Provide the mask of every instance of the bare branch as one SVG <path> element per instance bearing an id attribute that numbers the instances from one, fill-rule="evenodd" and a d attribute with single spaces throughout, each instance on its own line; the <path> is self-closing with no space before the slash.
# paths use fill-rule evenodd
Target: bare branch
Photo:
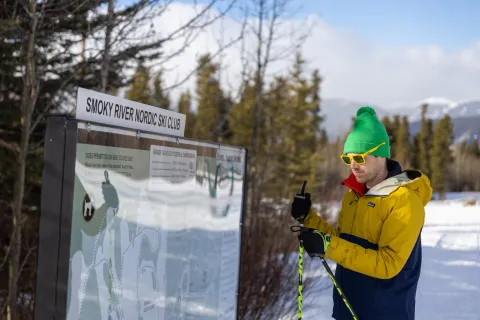
<path id="1" fill-rule="evenodd" d="M 33 120 L 29 131 L 31 135 L 35 130 L 38 125 L 50 111 L 54 105 L 56 96 L 53 96 L 48 102 L 45 108 L 42 113 L 38 115 L 36 119 Z M 86 63 L 85 61 L 84 63 L 77 64 L 77 66 L 74 70 L 68 77 L 64 78 L 62 82 L 57 91 L 58 95 L 59 94 L 63 93 L 65 88 L 71 84 L 71 83 L 81 70 L 85 67 Z M 96 52 L 96 56 L 100 56 L 101 52 Z"/>
<path id="2" fill-rule="evenodd" d="M 195 75 L 202 66 L 198 66 L 195 68 L 180 80 L 176 82 L 173 85 L 165 87 L 165 91 L 171 90 L 178 87 L 182 85 L 187 81 L 194 75 Z M 210 55 L 211 59 L 215 59 L 218 56 L 226 49 L 227 49 L 232 46 L 236 43 L 241 39 L 243 38 L 243 28 L 242 31 L 240 35 L 235 39 L 229 42 L 228 44 L 221 48 L 216 52 Z"/>
<path id="3" fill-rule="evenodd" d="M 195 22 L 205 15 L 213 6 L 218 0 L 212 0 L 207 6 L 192 18 L 186 23 L 177 29 L 172 32 L 161 40 L 161 44 L 175 40 L 180 37 L 184 38 L 182 46 L 178 50 L 162 59 L 160 63 L 162 64 L 174 57 L 182 53 L 191 43 L 196 37 L 192 37 L 191 35 L 195 30 L 199 33 L 204 30 L 207 26 L 211 25 L 226 15 L 233 7 L 237 0 L 231 0 L 231 1 L 225 10 L 222 11 L 217 15 L 213 18 L 202 23 L 198 25 L 195 25 Z M 224 49 L 229 47 L 235 43 L 235 40 L 227 44 L 224 48 L 220 48 L 219 53 Z M 240 35 L 237 39 L 243 38 L 243 26 L 242 31 Z M 189 32 L 186 34 L 184 33 Z"/>
<path id="4" fill-rule="evenodd" d="M 32 253 L 34 251 L 37 249 L 37 246 L 33 246 L 29 248 L 24 258 L 23 262 L 22 262 L 18 271 L 16 280 L 14 281 L 18 282 L 19 277 L 27 262 L 29 257 Z"/>
<path id="5" fill-rule="evenodd" d="M 0 147 L 3 148 L 4 148 L 14 153 L 15 155 L 19 153 L 19 147 L 17 143 L 9 142 L 3 141 L 5 140 L 0 139 Z"/>
<path id="6" fill-rule="evenodd" d="M 17 283 L 21 273 L 24 268 L 26 263 L 27 263 L 29 257 L 37 248 L 37 246 L 32 246 L 34 247 L 29 248 L 19 268 L 19 269 L 16 274 L 15 283 Z M 0 314 L 3 314 L 5 311 L 5 309 L 8 305 L 8 300 L 6 300 L 4 304 L 2 306 L 0 312 Z M 6 261 L 3 261 L 1 266 L 0 264 L 0 270 L 5 262 Z M 10 246 L 9 245 L 8 250 L 10 250 Z M 5 256 L 5 258 L 4 260 L 7 258 Z"/>
<path id="7" fill-rule="evenodd" d="M 7 248 L 4 258 L 1 264 L 0 265 L 0 271 L 2 270 L 5 264 L 8 260 L 9 255 L 10 253 L 11 247 L 11 243 L 10 243 Z M 13 231 L 12 231 L 10 236 L 10 240 L 11 239 L 13 235 Z M 0 312 L 1 315 L 3 313 L 1 312 Z"/>
<path id="8" fill-rule="evenodd" d="M 36 154 L 43 151 L 43 148 L 42 148 L 44 144 L 44 137 L 37 142 L 29 147 L 29 149 L 28 153 L 31 154 Z"/>
<path id="9" fill-rule="evenodd" d="M 60 16 L 64 14 L 75 14 L 83 8 L 90 0 L 67 0 L 60 3 L 56 2 L 48 3 L 43 1 L 44 13 L 51 17 L 55 17 L 55 15 Z"/>

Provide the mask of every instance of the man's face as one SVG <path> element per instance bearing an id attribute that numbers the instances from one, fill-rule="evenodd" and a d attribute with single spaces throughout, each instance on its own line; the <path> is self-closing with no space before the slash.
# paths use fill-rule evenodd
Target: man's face
<path id="1" fill-rule="evenodd" d="M 367 183 L 371 181 L 377 177 L 381 170 L 382 166 L 381 158 L 376 157 L 368 154 L 365 158 L 365 163 L 361 165 L 356 163 L 353 160 L 350 167 L 358 182 L 363 183 Z"/>

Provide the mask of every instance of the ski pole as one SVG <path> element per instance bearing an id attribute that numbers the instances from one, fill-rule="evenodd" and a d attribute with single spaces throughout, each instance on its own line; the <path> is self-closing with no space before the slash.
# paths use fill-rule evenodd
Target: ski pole
<path id="1" fill-rule="evenodd" d="M 344 302 L 346 306 L 350 311 L 352 315 L 354 320 L 358 320 L 358 317 L 353 310 L 347 298 L 344 294 L 340 287 L 337 283 L 334 275 L 328 264 L 325 260 L 323 256 L 320 257 L 320 258 L 328 274 L 332 281 L 340 296 Z"/>
<path id="2" fill-rule="evenodd" d="M 302 302 L 303 295 L 302 297 L 303 283 L 303 242 L 304 241 L 300 240 L 299 249 L 299 265 L 298 263 L 299 270 L 298 268 L 299 273 L 298 292 L 298 319 L 301 320 L 302 318 L 302 311 L 303 305 L 302 307 L 303 301 Z"/>
<path id="3" fill-rule="evenodd" d="M 303 289 L 303 254 L 304 250 L 303 246 L 303 242 L 301 239 L 299 242 L 299 255 L 298 270 L 299 274 L 298 291 L 298 320 L 302 320 L 303 304 L 303 297 L 302 293 Z M 311 197 L 309 193 L 305 194 L 305 189 L 307 181 L 304 181 L 301 191 L 301 193 L 296 195 L 296 197 L 302 198 L 306 198 Z M 302 219 L 300 219 L 300 228 L 303 228 L 304 224 Z"/>

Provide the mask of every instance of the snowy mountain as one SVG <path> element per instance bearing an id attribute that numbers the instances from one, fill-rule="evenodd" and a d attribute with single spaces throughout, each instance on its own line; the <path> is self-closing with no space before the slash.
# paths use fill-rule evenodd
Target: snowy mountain
<path id="1" fill-rule="evenodd" d="M 355 116 L 356 111 L 360 106 L 369 105 L 375 108 L 380 119 L 385 115 L 393 116 L 394 114 L 407 115 L 410 123 L 412 133 L 418 132 L 419 122 L 421 118 L 421 107 L 424 103 L 428 104 L 427 117 L 436 122 L 446 114 L 452 116 L 454 127 L 454 135 L 457 143 L 466 139 L 470 141 L 474 135 L 480 135 L 480 98 L 467 100 L 455 101 L 439 97 L 431 97 L 423 100 L 411 103 L 399 103 L 386 107 L 380 107 L 371 104 L 340 99 L 324 99 L 321 106 L 321 113 L 325 118 L 323 124 L 332 140 L 338 136 L 343 134 L 349 129 L 351 122 L 351 118 Z"/>
<path id="2" fill-rule="evenodd" d="M 412 107 L 405 107 L 403 114 L 407 114 L 409 117 L 410 129 L 411 134 L 415 134 L 420 130 L 421 110 L 421 104 L 428 103 L 427 116 L 428 118 L 432 119 L 434 124 L 447 114 L 452 118 L 453 125 L 454 143 L 460 143 L 464 141 L 470 144 L 475 136 L 480 136 L 480 99 L 461 100 L 456 102 L 443 98 L 428 98 L 418 103 Z M 389 110 L 394 113 L 402 110 L 403 109 L 398 110 Z"/>
<path id="3" fill-rule="evenodd" d="M 449 115 L 454 118 L 463 117 L 465 118 L 470 117 L 480 117 L 480 99 L 477 99 L 473 100 L 463 101 L 456 103 L 456 106 L 449 111 Z"/>
<path id="4" fill-rule="evenodd" d="M 431 98 L 420 101 L 412 106 L 404 106 L 403 110 L 408 110 L 402 114 L 409 113 L 409 121 L 413 122 L 421 120 L 421 105 L 425 103 L 428 104 L 428 108 L 427 117 L 434 119 L 439 119 L 446 114 L 450 115 L 452 118 L 469 117 L 480 117 L 480 99 L 474 99 L 458 101 L 453 101 L 443 98 Z M 401 111 L 402 109 L 392 110 L 395 111 Z M 407 111 L 415 111 L 412 113 Z"/>
<path id="5" fill-rule="evenodd" d="M 419 121 L 421 118 L 422 104 L 428 104 L 427 117 L 434 119 L 438 119 L 455 107 L 455 102 L 445 98 L 437 97 L 431 97 L 417 102 L 401 103 L 396 104 L 391 108 L 387 108 L 391 114 L 396 114 L 407 115 L 409 119 L 409 122 Z"/>

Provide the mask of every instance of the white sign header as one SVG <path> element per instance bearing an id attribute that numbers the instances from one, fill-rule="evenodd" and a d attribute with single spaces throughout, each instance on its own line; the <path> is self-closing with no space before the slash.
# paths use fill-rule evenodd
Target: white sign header
<path id="1" fill-rule="evenodd" d="M 133 129 L 149 131 L 164 134 L 182 137 L 184 136 L 186 115 L 172 111 L 121 98 L 82 88 L 78 88 L 76 110 L 76 119 L 106 124 Z"/>

